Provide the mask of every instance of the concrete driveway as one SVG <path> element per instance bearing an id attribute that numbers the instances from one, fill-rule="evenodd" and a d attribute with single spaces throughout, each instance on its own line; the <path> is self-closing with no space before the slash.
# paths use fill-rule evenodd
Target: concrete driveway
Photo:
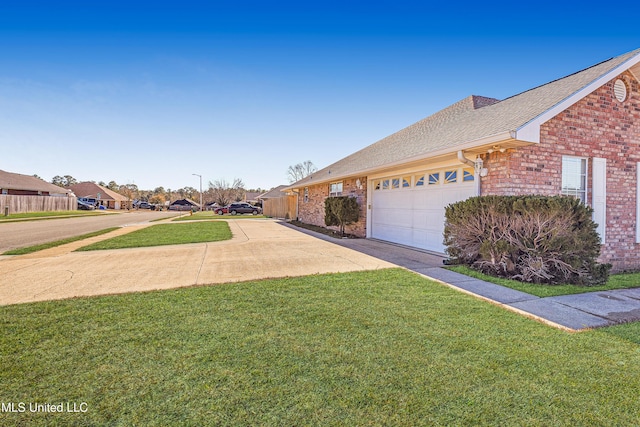
<path id="1" fill-rule="evenodd" d="M 89 296 L 173 288 L 196 285 L 211 284 L 336 272 L 346 272 L 396 267 L 392 263 L 319 239 L 286 226 L 275 220 L 239 219 L 228 221 L 234 236 L 232 240 L 221 242 L 129 249 L 83 252 L 71 252 L 77 248 L 91 242 L 134 230 L 148 225 L 130 226 L 99 237 L 27 255 L 0 258 L 0 305 Z"/>

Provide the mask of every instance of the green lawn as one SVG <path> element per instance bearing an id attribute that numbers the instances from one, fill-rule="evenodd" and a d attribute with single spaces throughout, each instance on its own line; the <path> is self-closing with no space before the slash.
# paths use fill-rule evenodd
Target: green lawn
<path id="1" fill-rule="evenodd" d="M 186 215 L 175 219 L 172 221 L 187 221 L 200 220 L 223 219 L 227 219 L 234 218 L 232 219 L 247 218 L 262 219 L 267 218 L 263 215 L 240 214 L 236 215 L 227 214 L 221 215 L 217 214 L 213 211 L 204 211 L 202 212 L 196 212 L 191 215 L 186 214 Z"/>
<path id="2" fill-rule="evenodd" d="M 580 286 L 567 284 L 553 285 L 549 285 L 528 283 L 486 275 L 465 266 L 450 266 L 450 270 L 489 282 L 504 286 L 540 297 L 545 297 L 565 295 L 610 290 L 640 287 L 640 273 L 630 273 L 611 275 L 608 281 L 605 285 L 597 286 Z"/>
<path id="3" fill-rule="evenodd" d="M 118 227 L 113 227 L 82 235 L 47 243 L 32 246 L 11 250 L 2 254 L 5 255 L 21 255 L 35 252 L 46 249 L 63 245 L 69 243 L 101 235 L 118 229 Z"/>
<path id="4" fill-rule="evenodd" d="M 95 243 L 78 249 L 77 251 L 83 251 L 143 247 L 219 241 L 231 239 L 232 234 L 227 223 L 219 221 L 220 222 L 207 221 L 209 222 L 200 222 L 180 224 L 158 224 L 110 239 Z"/>
<path id="5" fill-rule="evenodd" d="M 0 425 L 111 425 L 276 426 L 461 425 L 584 426 L 637 425 L 640 415 L 637 396 L 640 389 L 640 335 L 633 325 L 572 334 L 549 327 L 400 269 L 305 277 L 0 307 L 0 402 L 87 404 L 85 413 L 42 414 L 36 413 L 0 413 Z"/>
<path id="6" fill-rule="evenodd" d="M 96 210 L 92 211 L 85 211 L 78 210 L 74 211 L 60 211 L 34 212 L 15 214 L 11 214 L 7 216 L 0 214 L 0 222 L 11 222 L 15 220 L 22 220 L 31 219 L 35 220 L 42 219 L 51 219 L 61 217 L 93 216 L 98 215 L 103 215 L 107 214 L 103 211 Z"/>

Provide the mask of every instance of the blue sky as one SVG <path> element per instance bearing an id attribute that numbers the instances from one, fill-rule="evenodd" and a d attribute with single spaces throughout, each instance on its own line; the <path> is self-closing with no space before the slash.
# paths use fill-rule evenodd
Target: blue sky
<path id="1" fill-rule="evenodd" d="M 640 5 L 610 3 L 591 8 L 583 2 L 491 3 L 467 7 L 455 1 L 437 6 L 422 2 L 344 2 L 188 1 L 172 2 L 68 1 L 44 2 L 4 0 L 0 5 L 0 169 L 50 179 L 56 175 L 73 175 L 76 179 L 135 184 L 142 189 L 199 187 L 197 173 L 203 176 L 203 188 L 212 180 L 241 178 L 248 188 L 268 188 L 287 183 L 287 167 L 310 159 L 319 169 L 472 94 L 502 99 L 640 47 L 640 30 L 635 21 Z"/>

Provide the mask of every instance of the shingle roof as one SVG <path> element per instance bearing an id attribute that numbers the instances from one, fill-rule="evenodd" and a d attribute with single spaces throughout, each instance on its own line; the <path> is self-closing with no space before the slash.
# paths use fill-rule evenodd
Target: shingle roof
<path id="1" fill-rule="evenodd" d="M 50 194 L 67 194 L 71 191 L 47 182 L 39 178 L 32 176 L 8 172 L 0 169 L 0 189 L 25 190 L 47 192 Z"/>
<path id="2" fill-rule="evenodd" d="M 640 49 L 608 60 L 578 72 L 500 101 L 490 98 L 470 96 L 371 145 L 336 162 L 293 184 L 289 188 L 298 188 L 305 185 L 330 181 L 348 176 L 356 176 L 385 166 L 422 158 L 428 158 L 436 153 L 449 150 L 454 152 L 475 142 L 488 138 L 505 134 L 533 142 L 538 142 L 524 137 L 536 133 L 527 127 L 531 127 L 548 112 L 570 100 L 575 104 L 582 96 L 581 91 L 613 72 L 623 72 L 625 66 L 636 66 L 640 60 Z"/>
<path id="3" fill-rule="evenodd" d="M 277 198 L 282 197 L 286 195 L 286 191 L 281 191 L 289 186 L 285 185 L 281 185 L 274 188 L 269 191 L 262 194 L 257 197 L 260 199 L 264 199 Z"/>
<path id="4" fill-rule="evenodd" d="M 200 207 L 200 204 L 188 198 L 183 198 L 185 199 L 180 199 L 175 201 L 170 204 L 173 205 L 179 205 L 184 206 L 189 205 L 193 206 Z"/>
<path id="5" fill-rule="evenodd" d="M 83 182 L 74 185 L 69 188 L 77 195 L 75 196 L 82 197 L 97 198 L 97 194 L 100 193 L 100 199 L 103 200 L 128 201 L 128 198 L 116 192 L 92 182 Z"/>

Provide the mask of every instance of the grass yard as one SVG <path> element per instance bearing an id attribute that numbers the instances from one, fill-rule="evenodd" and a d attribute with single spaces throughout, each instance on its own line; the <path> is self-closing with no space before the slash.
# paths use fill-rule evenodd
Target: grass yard
<path id="1" fill-rule="evenodd" d="M 601 286 L 581 286 L 566 284 L 562 285 L 550 285 L 527 283 L 509 279 L 495 277 L 484 274 L 474 270 L 466 266 L 452 266 L 447 268 L 453 271 L 486 281 L 517 290 L 540 297 L 545 297 L 566 295 L 620 289 L 640 287 L 640 273 L 628 273 L 611 275 L 607 283 Z"/>
<path id="2" fill-rule="evenodd" d="M 13 214 L 6 216 L 0 216 L 0 222 L 11 222 L 15 220 L 26 220 L 31 219 L 35 220 L 42 219 L 50 219 L 64 217 L 90 216 L 103 215 L 109 214 L 98 210 L 94 211 L 85 211 L 78 210 L 74 211 L 58 211 L 36 212 Z"/>
<path id="3" fill-rule="evenodd" d="M 0 425 L 139 425 L 152 426 L 185 425 L 211 426 L 284 425 L 352 426 L 367 425 L 499 425 L 550 426 L 637 425 L 640 415 L 638 404 L 640 385 L 640 335 L 635 325 L 571 334 L 557 330 L 458 292 L 401 269 L 315 276 L 0 307 L 0 402 L 86 404 L 84 413 L 0 413 Z"/>
<path id="4" fill-rule="evenodd" d="M 158 224 L 110 239 L 99 242 L 77 249 L 77 251 L 83 251 L 143 247 L 219 241 L 231 239 L 232 234 L 227 223 L 222 221 L 215 222 L 210 221 L 206 222 L 199 222 L 180 224 Z"/>
<path id="5" fill-rule="evenodd" d="M 119 228 L 117 227 L 113 227 L 89 233 L 82 235 L 47 243 L 11 250 L 3 253 L 2 255 L 22 255 L 31 253 L 63 245 L 69 243 L 97 236 L 108 233 Z"/>
<path id="6" fill-rule="evenodd" d="M 227 214 L 221 215 L 217 214 L 213 211 L 205 211 L 201 212 L 196 212 L 191 215 L 185 215 L 175 219 L 172 221 L 189 221 L 200 220 L 223 219 L 229 219 L 231 218 L 236 219 L 245 218 L 262 219 L 267 218 L 263 215 L 240 214 L 236 215 Z"/>

